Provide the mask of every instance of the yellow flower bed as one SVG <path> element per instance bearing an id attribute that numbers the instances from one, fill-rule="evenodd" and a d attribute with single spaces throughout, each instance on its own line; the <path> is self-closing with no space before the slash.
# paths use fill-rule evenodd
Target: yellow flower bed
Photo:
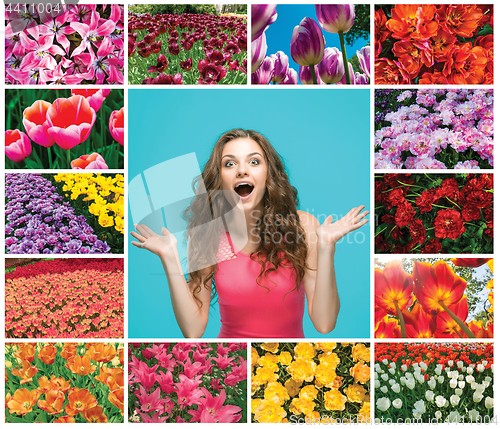
<path id="1" fill-rule="evenodd" d="M 89 212 L 98 218 L 99 224 L 104 228 L 113 228 L 122 234 L 124 233 L 124 177 L 121 173 L 113 176 L 104 176 L 100 174 L 80 174 L 70 173 L 68 174 L 58 174 L 54 177 L 56 181 L 64 183 L 63 191 L 68 193 L 66 195 L 75 201 L 80 195 L 84 196 L 83 201 L 89 202 Z"/>
<path id="2" fill-rule="evenodd" d="M 254 422 L 267 423 L 344 423 L 348 422 L 369 423 L 370 415 L 370 347 L 362 343 L 305 343 L 258 343 L 252 345 L 251 353 L 252 375 L 251 385 L 252 391 L 252 418 Z"/>

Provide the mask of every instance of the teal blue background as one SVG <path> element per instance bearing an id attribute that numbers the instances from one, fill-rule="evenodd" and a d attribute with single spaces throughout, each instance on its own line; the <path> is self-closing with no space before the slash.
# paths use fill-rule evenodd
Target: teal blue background
<path id="1" fill-rule="evenodd" d="M 150 167 L 175 157 L 195 152 L 199 163 L 206 163 L 213 146 L 220 135 L 233 128 L 253 129 L 265 135 L 284 159 L 292 185 L 298 189 L 301 209 L 323 219 L 329 214 L 339 218 L 347 213 L 351 208 L 363 204 L 370 210 L 370 97 L 368 89 L 291 89 L 287 88 L 251 89 L 229 89 L 210 88 L 197 90 L 153 89 L 132 89 L 128 90 L 129 132 L 128 161 L 129 181 Z M 304 320 L 305 338 L 370 338 L 370 228 L 366 225 L 337 245 L 335 265 L 341 308 L 335 330 L 327 335 L 319 334 L 314 328 L 306 310 Z M 183 338 L 172 311 L 167 281 L 159 257 L 129 244 L 128 287 L 128 333 L 130 338 Z M 220 329 L 220 319 L 217 303 L 210 310 L 209 322 L 203 338 L 216 338 Z M 133 227 L 129 210 L 129 228 Z"/>

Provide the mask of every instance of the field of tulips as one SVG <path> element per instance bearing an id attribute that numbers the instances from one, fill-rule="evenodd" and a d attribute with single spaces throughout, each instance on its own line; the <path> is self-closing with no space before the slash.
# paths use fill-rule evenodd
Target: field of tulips
<path id="1" fill-rule="evenodd" d="M 123 84 L 124 48 L 124 5 L 74 5 L 35 3 L 28 4 L 6 4 L 5 57 L 6 84 L 39 85 Z"/>
<path id="2" fill-rule="evenodd" d="M 259 343 L 252 346 L 251 354 L 252 376 L 252 421 L 262 423 L 322 424 L 345 423 L 368 423 L 370 419 L 370 347 L 362 343 Z"/>
<path id="3" fill-rule="evenodd" d="M 484 169 L 493 168 L 493 90 L 460 90 L 429 89 L 425 90 L 375 90 L 375 169 Z"/>
<path id="4" fill-rule="evenodd" d="M 154 423 L 183 423 L 187 422 L 216 423 L 246 423 L 247 385 L 247 354 L 246 343 L 162 343 L 148 344 L 130 343 L 129 348 L 129 420 L 133 422 Z"/>
<path id="5" fill-rule="evenodd" d="M 128 26 L 129 30 L 128 43 L 129 84 L 242 84 L 246 84 L 247 76 L 247 45 L 246 16 L 222 16 L 206 14 L 129 14 Z"/>
<path id="6" fill-rule="evenodd" d="M 49 174 L 5 174 L 6 190 L 6 208 L 5 245 L 7 254 L 70 254 L 123 253 L 123 229 L 124 199 L 123 175 L 67 174 L 53 176 Z"/>
<path id="7" fill-rule="evenodd" d="M 391 260 L 382 268 L 375 268 L 375 338 L 493 338 L 493 259 L 477 258 L 461 258 L 449 260 L 439 260 L 433 263 L 414 259 L 411 269 L 407 260 Z M 483 268 L 486 263 L 489 268 Z"/>
<path id="8" fill-rule="evenodd" d="M 7 338 L 124 338 L 124 276 L 123 259 L 100 259 L 69 259 L 43 260 L 33 259 L 29 264 L 5 273 L 5 329 Z"/>
<path id="9" fill-rule="evenodd" d="M 376 228 L 375 249 L 376 253 L 389 253 L 408 254 L 412 253 L 433 254 L 439 253 L 452 254 L 466 253 L 493 254 L 493 174 L 460 174 L 388 174 L 375 176 Z"/>
<path id="10" fill-rule="evenodd" d="M 5 142 L 6 168 L 11 169 L 25 168 L 40 169 L 122 169 L 124 165 L 124 101 L 123 90 L 97 89 L 75 89 L 59 90 L 38 89 L 20 90 L 6 90 L 6 123 Z"/>
<path id="11" fill-rule="evenodd" d="M 426 343 L 416 344 L 396 343 L 375 344 L 374 386 L 375 392 L 375 422 L 380 423 L 398 423 L 409 419 L 410 423 L 492 423 L 497 420 L 493 415 L 493 343 Z"/>
<path id="12" fill-rule="evenodd" d="M 493 85 L 493 4 L 445 4 L 441 5 L 399 4 L 396 5 L 376 5 L 375 16 L 375 83 L 383 85 L 420 84 L 454 84 L 458 85 L 477 84 Z"/>
<path id="13" fill-rule="evenodd" d="M 17 343 L 5 345 L 5 382 L 6 396 L 5 403 L 7 423 L 119 423 L 124 421 L 124 365 L 123 344 L 89 343 L 82 345 L 74 343 Z"/>
<path id="14" fill-rule="evenodd" d="M 299 80 L 303 84 L 348 84 L 363 85 L 369 83 L 370 75 L 370 47 L 367 45 L 357 52 L 356 71 L 353 67 L 353 61 L 348 61 L 345 44 L 345 36 L 357 22 L 355 9 L 360 11 L 364 8 L 363 17 L 369 16 L 369 5 L 314 5 L 317 20 L 306 16 L 294 29 L 291 38 L 289 52 L 284 43 L 280 50 L 267 56 L 269 32 L 265 33 L 270 25 L 277 26 L 281 25 L 276 5 L 254 5 L 252 7 L 252 42 L 251 46 L 252 64 L 252 71 L 251 80 L 252 84 L 298 84 Z M 328 33 L 338 34 L 339 38 L 333 46 L 326 47 L 326 41 L 322 29 Z M 284 14 L 284 19 L 288 19 L 289 9 L 297 6 L 277 5 Z M 293 67 L 288 56 L 284 51 L 288 51 L 295 64 Z M 367 36 L 369 33 L 369 19 L 366 20 Z M 278 35 L 284 33 L 287 29 L 284 25 Z"/>

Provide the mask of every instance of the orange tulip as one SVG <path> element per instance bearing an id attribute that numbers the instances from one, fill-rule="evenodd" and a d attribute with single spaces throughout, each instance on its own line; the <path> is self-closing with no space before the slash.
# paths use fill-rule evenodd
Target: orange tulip
<path id="1" fill-rule="evenodd" d="M 74 417 L 68 416 L 63 416 L 53 421 L 53 423 L 75 423 L 75 421 Z"/>
<path id="2" fill-rule="evenodd" d="M 12 396 L 10 393 L 7 393 L 5 399 L 5 409 L 8 408 L 8 402 L 11 400 Z"/>
<path id="3" fill-rule="evenodd" d="M 55 378 L 55 375 L 51 375 L 51 379 L 50 380 L 45 376 L 40 377 L 38 380 L 39 385 L 38 392 L 42 394 L 48 391 L 53 390 L 57 390 L 63 392 L 61 393 L 66 393 L 69 389 L 71 387 L 69 382 L 62 377 Z"/>
<path id="4" fill-rule="evenodd" d="M 457 303 L 462 297 L 467 285 L 466 281 L 454 273 L 445 261 L 439 261 L 432 265 L 428 263 L 415 261 L 413 273 L 414 285 L 414 292 L 417 299 L 424 311 L 430 314 L 436 315 L 444 310 L 443 305 L 448 306 Z"/>
<path id="5" fill-rule="evenodd" d="M 63 412 L 63 405 L 65 398 L 65 394 L 57 390 L 50 390 L 45 393 L 46 400 L 44 401 L 40 399 L 38 402 L 38 407 L 47 412 L 48 414 L 53 415 Z"/>
<path id="6" fill-rule="evenodd" d="M 433 338 L 436 328 L 436 320 L 435 316 L 431 316 L 423 311 L 421 305 L 417 302 L 413 307 L 411 312 L 402 309 L 402 313 L 404 318 L 407 333 L 409 338 Z"/>
<path id="7" fill-rule="evenodd" d="M 103 366 L 100 369 L 100 374 L 94 377 L 97 380 L 111 388 L 111 385 L 117 383 L 121 380 L 120 386 L 123 386 L 124 373 L 122 368 L 110 368 Z"/>
<path id="8" fill-rule="evenodd" d="M 117 353 L 115 348 L 113 345 L 109 345 L 102 343 L 95 343 L 88 347 L 88 355 L 96 362 L 109 362 L 115 357 Z"/>
<path id="9" fill-rule="evenodd" d="M 97 405 L 97 399 L 86 389 L 80 389 L 75 387 L 70 390 L 68 394 L 68 399 L 69 403 L 65 407 L 66 414 L 69 416 L 73 416 L 79 413 L 92 408 Z"/>
<path id="10" fill-rule="evenodd" d="M 450 51 L 443 69 L 443 74 L 446 78 L 448 84 L 482 84 L 484 80 L 485 70 L 488 60 L 488 53 L 485 48 L 478 46 L 472 47 L 471 42 L 456 46 Z"/>
<path id="11" fill-rule="evenodd" d="M 490 259 L 487 264 L 488 264 L 488 266 L 491 270 L 493 274 L 494 271 L 494 260 L 492 259 Z"/>
<path id="12" fill-rule="evenodd" d="M 20 343 L 19 346 L 18 352 L 14 354 L 15 357 L 21 359 L 21 360 L 25 360 L 31 363 L 34 359 L 35 357 L 35 348 L 34 344 L 30 343 Z"/>
<path id="13" fill-rule="evenodd" d="M 413 299 L 412 291 L 413 285 L 412 276 L 404 271 L 402 262 L 398 260 L 387 263 L 384 270 L 375 268 L 375 306 L 381 308 L 391 315 L 398 315 L 396 306 L 400 309 L 407 308 L 412 305 Z"/>
<path id="14" fill-rule="evenodd" d="M 32 409 L 38 399 L 39 394 L 36 390 L 30 391 L 27 389 L 17 389 L 11 399 L 8 403 L 8 407 L 11 414 L 24 415 L 32 411 Z"/>
<path id="15" fill-rule="evenodd" d="M 122 347 L 118 350 L 120 363 L 122 365 L 124 365 L 124 348 Z"/>
<path id="16" fill-rule="evenodd" d="M 459 325 L 445 312 L 442 312 L 437 315 L 437 329 L 439 337 L 463 337 L 463 333 Z M 468 314 L 468 308 L 467 297 L 463 296 L 461 300 L 456 304 L 450 306 L 450 311 L 454 313 L 458 318 L 464 322 L 466 321 Z"/>
<path id="17" fill-rule="evenodd" d="M 492 325 L 488 325 L 485 327 L 482 322 L 473 320 L 467 324 L 469 328 L 473 333 L 476 338 L 493 338 L 493 327 Z"/>
<path id="18" fill-rule="evenodd" d="M 65 343 L 61 351 L 60 356 L 67 360 L 68 362 L 73 360 L 76 356 L 77 352 L 77 344 L 75 343 Z"/>
<path id="19" fill-rule="evenodd" d="M 124 389 L 122 388 L 118 388 L 118 389 L 110 391 L 108 398 L 109 402 L 111 403 L 121 410 L 122 415 L 124 411 Z"/>
<path id="20" fill-rule="evenodd" d="M 491 260 L 491 258 L 454 258 L 456 259 L 451 259 L 455 266 L 463 267 L 476 268 L 480 267 L 481 266 Z"/>
<path id="21" fill-rule="evenodd" d="M 83 375 L 87 375 L 93 372 L 97 369 L 97 365 L 91 365 L 91 359 L 89 355 L 85 354 L 84 356 L 76 356 L 73 362 L 67 362 L 66 367 L 76 374 Z"/>
<path id="22" fill-rule="evenodd" d="M 82 412 L 82 416 L 87 422 L 92 423 L 106 423 L 108 422 L 108 418 L 106 416 L 103 412 L 103 408 L 100 406 L 96 406 L 92 408 Z"/>
<path id="23" fill-rule="evenodd" d="M 454 4 L 450 4 L 446 5 L 441 5 L 436 12 L 436 18 L 440 27 L 449 33 L 467 38 L 472 37 L 483 17 L 483 12 L 476 5 Z"/>
<path id="24" fill-rule="evenodd" d="M 38 373 L 38 369 L 35 364 L 32 368 L 29 362 L 23 359 L 22 363 L 22 367 L 21 369 L 15 368 L 12 370 L 12 375 L 16 376 L 21 377 L 20 385 L 21 384 L 25 384 L 30 382 L 33 380 L 33 376 L 37 373 Z"/>
<path id="25" fill-rule="evenodd" d="M 433 19 L 437 8 L 433 5 L 423 5 L 397 4 L 391 11 L 391 19 L 388 20 L 386 26 L 392 33 L 392 37 L 398 39 L 411 39 L 424 41 L 435 35 L 438 29 L 438 25 Z"/>
<path id="26" fill-rule="evenodd" d="M 401 330 L 396 319 L 385 316 L 383 320 L 379 323 L 375 333 L 376 338 L 401 338 Z"/>
<path id="27" fill-rule="evenodd" d="M 51 345 L 46 345 L 48 346 L 45 346 L 39 351 L 38 356 L 39 359 L 46 364 L 53 364 L 55 360 L 55 358 L 57 354 L 57 349 L 55 346 Z"/>

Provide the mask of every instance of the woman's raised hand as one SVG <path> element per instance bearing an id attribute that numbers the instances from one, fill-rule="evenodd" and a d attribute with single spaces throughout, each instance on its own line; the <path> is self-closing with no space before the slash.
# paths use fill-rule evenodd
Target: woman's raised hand
<path id="1" fill-rule="evenodd" d="M 161 256 L 172 254 L 177 250 L 177 240 L 174 235 L 170 233 L 164 226 L 161 231 L 162 235 L 157 234 L 145 225 L 134 224 L 135 227 L 138 232 L 132 231 L 131 235 L 139 241 L 132 241 L 133 245 L 139 248 L 148 250 L 156 255 Z"/>
<path id="2" fill-rule="evenodd" d="M 351 209 L 347 214 L 336 222 L 332 223 L 333 219 L 331 215 L 326 218 L 322 225 L 317 228 L 316 232 L 319 242 L 325 244 L 335 244 L 348 234 L 353 231 L 358 229 L 367 223 L 370 219 L 362 219 L 370 213 L 367 211 L 361 212 L 366 206 L 360 206 Z"/>

